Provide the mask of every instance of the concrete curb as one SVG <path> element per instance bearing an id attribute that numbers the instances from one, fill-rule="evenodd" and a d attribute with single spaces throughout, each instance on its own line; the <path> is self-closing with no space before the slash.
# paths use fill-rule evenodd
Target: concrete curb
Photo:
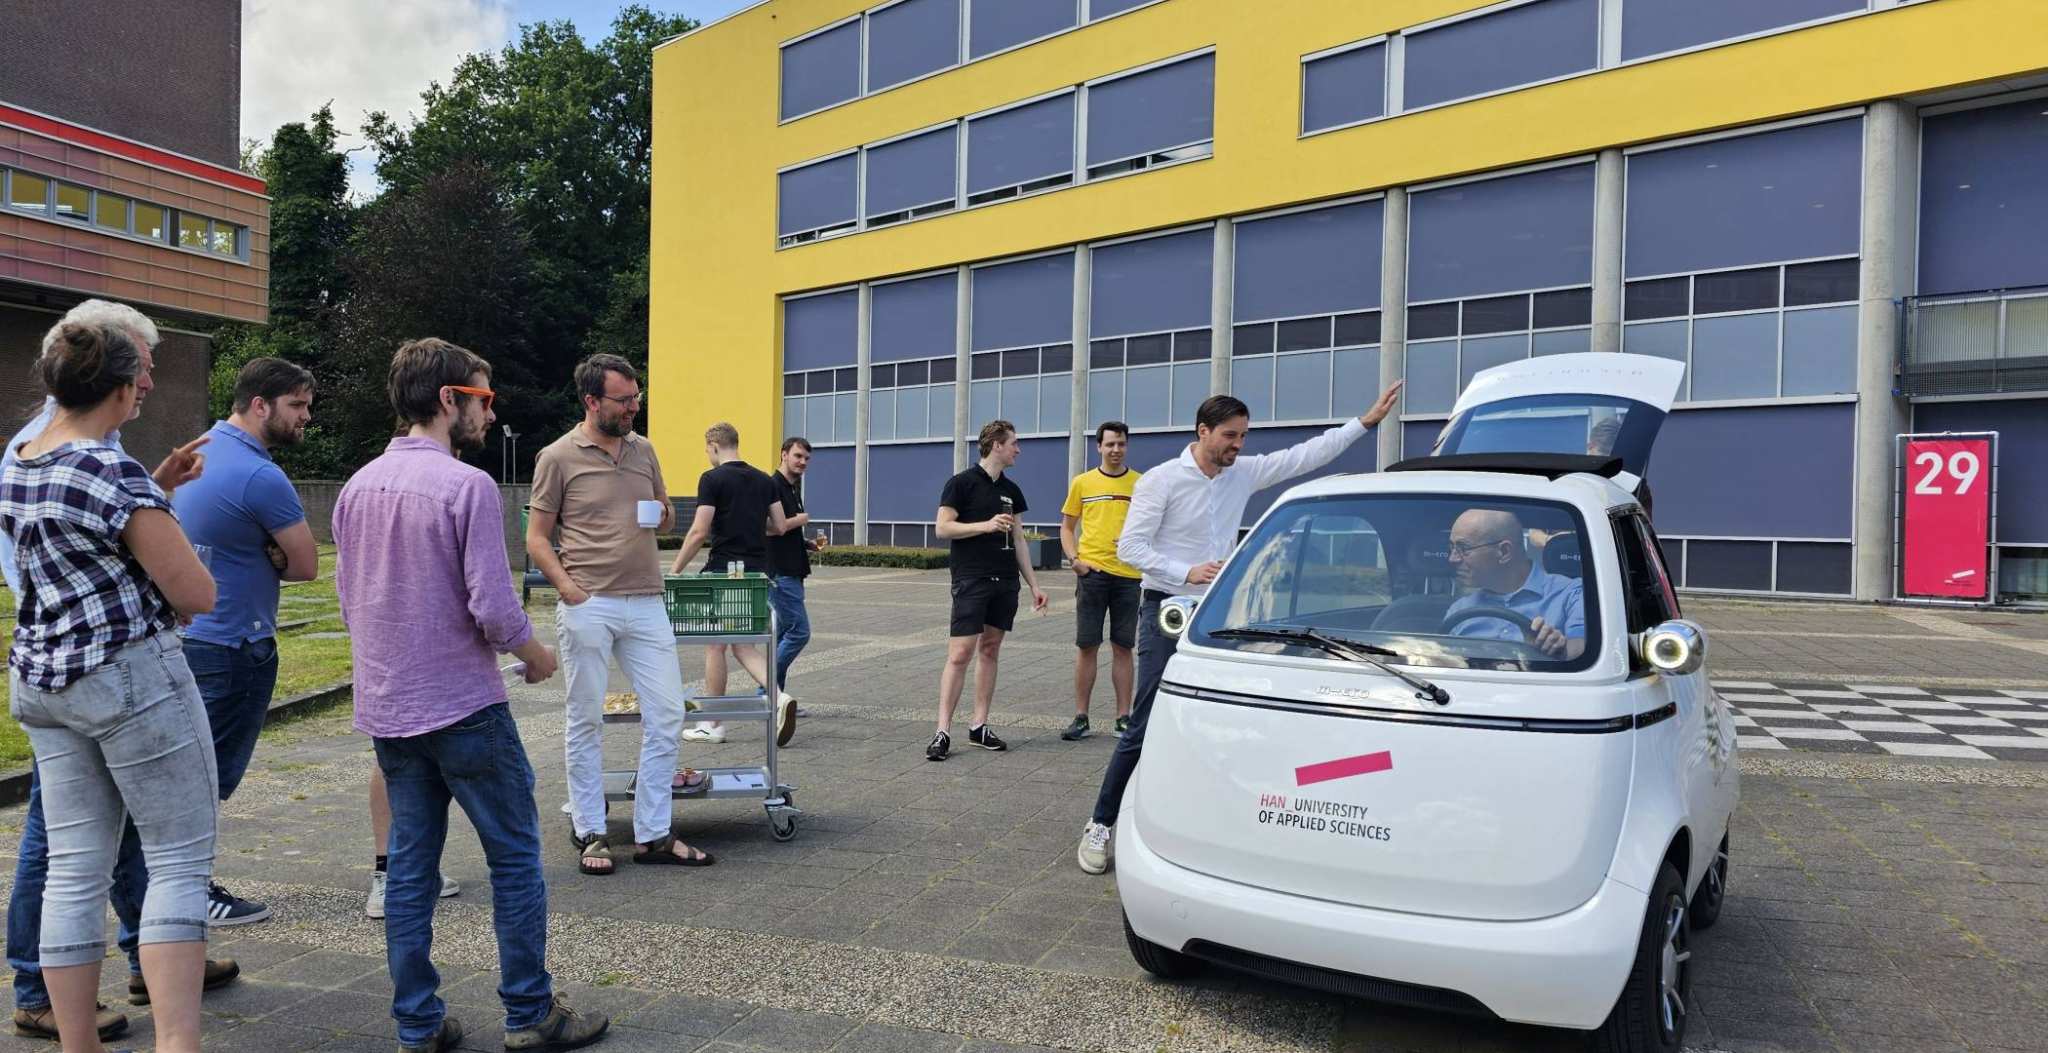
<path id="1" fill-rule="evenodd" d="M 265 716 L 265 726 L 320 708 L 349 696 L 352 691 L 352 680 L 344 680 L 285 699 L 273 701 Z M 0 774 L 0 807 L 9 806 L 27 801 L 33 773 L 31 767 Z"/>

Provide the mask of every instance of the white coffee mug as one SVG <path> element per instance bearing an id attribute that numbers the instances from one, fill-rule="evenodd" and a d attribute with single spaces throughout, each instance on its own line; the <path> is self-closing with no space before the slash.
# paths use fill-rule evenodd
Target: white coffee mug
<path id="1" fill-rule="evenodd" d="M 638 525 L 643 528 L 653 528 L 658 527 L 662 514 L 662 502 L 654 500 L 642 500 L 637 502 L 637 511 Z"/>

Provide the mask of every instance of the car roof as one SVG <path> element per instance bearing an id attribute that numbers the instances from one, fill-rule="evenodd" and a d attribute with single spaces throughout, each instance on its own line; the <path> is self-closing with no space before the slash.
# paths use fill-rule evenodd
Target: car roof
<path id="1" fill-rule="evenodd" d="M 1560 500 L 1576 504 L 1589 513 L 1603 513 L 1610 508 L 1637 504 L 1636 498 L 1613 479 L 1581 472 L 1552 478 L 1520 471 L 1448 470 L 1409 470 L 1396 472 L 1350 473 L 1319 477 L 1291 487 L 1276 500 L 1275 507 L 1291 500 L 1398 493 L 1432 493 L 1468 496 L 1492 496 Z"/>

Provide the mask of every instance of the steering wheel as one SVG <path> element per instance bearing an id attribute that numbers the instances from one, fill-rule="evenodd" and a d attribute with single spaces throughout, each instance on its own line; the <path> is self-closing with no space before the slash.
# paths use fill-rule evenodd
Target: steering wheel
<path id="1" fill-rule="evenodd" d="M 1550 660 L 1554 657 L 1535 645 L 1532 640 L 1535 628 L 1529 618 L 1511 609 L 1498 606 L 1476 606 L 1451 613 L 1444 620 L 1440 631 L 1449 636 L 1456 626 L 1470 620 L 1485 618 L 1506 621 L 1518 628 L 1522 635 L 1520 641 L 1510 641 L 1537 660 Z"/>

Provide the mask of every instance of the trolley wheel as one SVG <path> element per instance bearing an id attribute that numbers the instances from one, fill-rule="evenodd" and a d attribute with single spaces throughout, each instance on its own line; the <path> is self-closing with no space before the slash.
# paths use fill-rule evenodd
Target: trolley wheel
<path id="1" fill-rule="evenodd" d="M 798 816 L 795 812 L 771 809 L 769 813 L 772 838 L 778 842 L 785 842 L 794 838 L 797 832 Z"/>

